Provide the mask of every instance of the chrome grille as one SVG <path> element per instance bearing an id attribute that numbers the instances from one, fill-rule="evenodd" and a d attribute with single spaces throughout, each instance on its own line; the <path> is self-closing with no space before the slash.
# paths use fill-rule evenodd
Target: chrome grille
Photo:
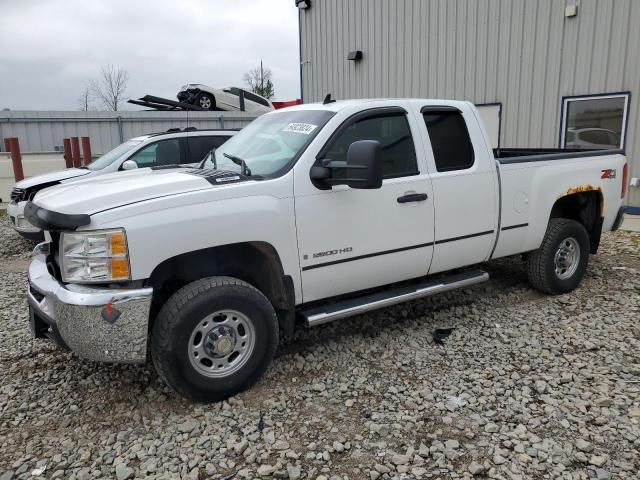
<path id="1" fill-rule="evenodd" d="M 10 197 L 10 201 L 13 203 L 17 203 L 24 200 L 25 193 L 26 193 L 25 189 L 17 188 L 14 187 L 11 192 Z"/>

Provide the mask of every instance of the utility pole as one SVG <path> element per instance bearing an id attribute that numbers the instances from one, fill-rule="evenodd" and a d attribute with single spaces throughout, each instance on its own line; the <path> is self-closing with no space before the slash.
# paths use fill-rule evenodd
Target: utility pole
<path id="1" fill-rule="evenodd" d="M 261 74 L 261 95 L 264 95 L 264 80 L 263 65 L 262 58 L 261 60 L 260 68 Z"/>

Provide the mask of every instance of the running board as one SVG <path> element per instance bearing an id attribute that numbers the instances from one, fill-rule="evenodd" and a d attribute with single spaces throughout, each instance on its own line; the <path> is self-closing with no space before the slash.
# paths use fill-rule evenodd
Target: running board
<path id="1" fill-rule="evenodd" d="M 451 290 L 462 288 L 487 281 L 489 277 L 487 272 L 475 269 L 436 279 L 431 279 L 421 283 L 408 286 L 404 286 L 389 290 L 356 298 L 345 300 L 325 306 L 300 311 L 308 327 L 314 326 L 377 309 Z"/>

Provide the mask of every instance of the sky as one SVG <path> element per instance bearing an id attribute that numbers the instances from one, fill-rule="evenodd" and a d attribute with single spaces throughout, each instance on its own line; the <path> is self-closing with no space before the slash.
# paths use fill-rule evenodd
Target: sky
<path id="1" fill-rule="evenodd" d="M 294 99 L 300 97 L 298 34 L 298 13 L 293 0 L 0 0 L 0 109 L 23 110 L 78 110 L 80 96 L 86 81 L 98 77 L 102 65 L 112 65 L 126 69 L 130 77 L 126 94 L 133 99 L 148 94 L 174 99 L 181 85 L 188 83 L 202 83 L 216 87 L 244 86 L 243 74 L 262 63 L 272 69 L 276 100 Z M 126 103 L 125 109 L 139 109 Z"/>

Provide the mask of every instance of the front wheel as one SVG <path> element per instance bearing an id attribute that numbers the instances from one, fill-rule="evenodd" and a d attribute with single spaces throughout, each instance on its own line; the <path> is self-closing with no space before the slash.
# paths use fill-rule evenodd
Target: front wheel
<path id="1" fill-rule="evenodd" d="M 527 266 L 529 281 L 536 289 L 548 294 L 559 294 L 568 292 L 573 290 L 578 286 L 584 275 L 587 267 L 589 254 L 589 240 L 587 232 L 582 224 L 574 220 L 558 218 L 553 218 L 549 222 L 542 244 L 539 249 L 529 254 Z"/>
<path id="2" fill-rule="evenodd" d="M 196 99 L 196 104 L 202 108 L 206 110 L 215 110 L 215 100 L 213 96 L 209 94 L 205 93 L 200 93 Z"/>
<path id="3" fill-rule="evenodd" d="M 261 377 L 271 362 L 278 342 L 278 323 L 274 309 L 266 297 L 258 290 L 244 281 L 229 277 L 211 277 L 188 284 L 171 296 L 161 310 L 153 327 L 151 337 L 151 353 L 156 369 L 163 380 L 173 389 L 182 395 L 195 401 L 206 402 L 222 400 L 249 387 Z"/>

